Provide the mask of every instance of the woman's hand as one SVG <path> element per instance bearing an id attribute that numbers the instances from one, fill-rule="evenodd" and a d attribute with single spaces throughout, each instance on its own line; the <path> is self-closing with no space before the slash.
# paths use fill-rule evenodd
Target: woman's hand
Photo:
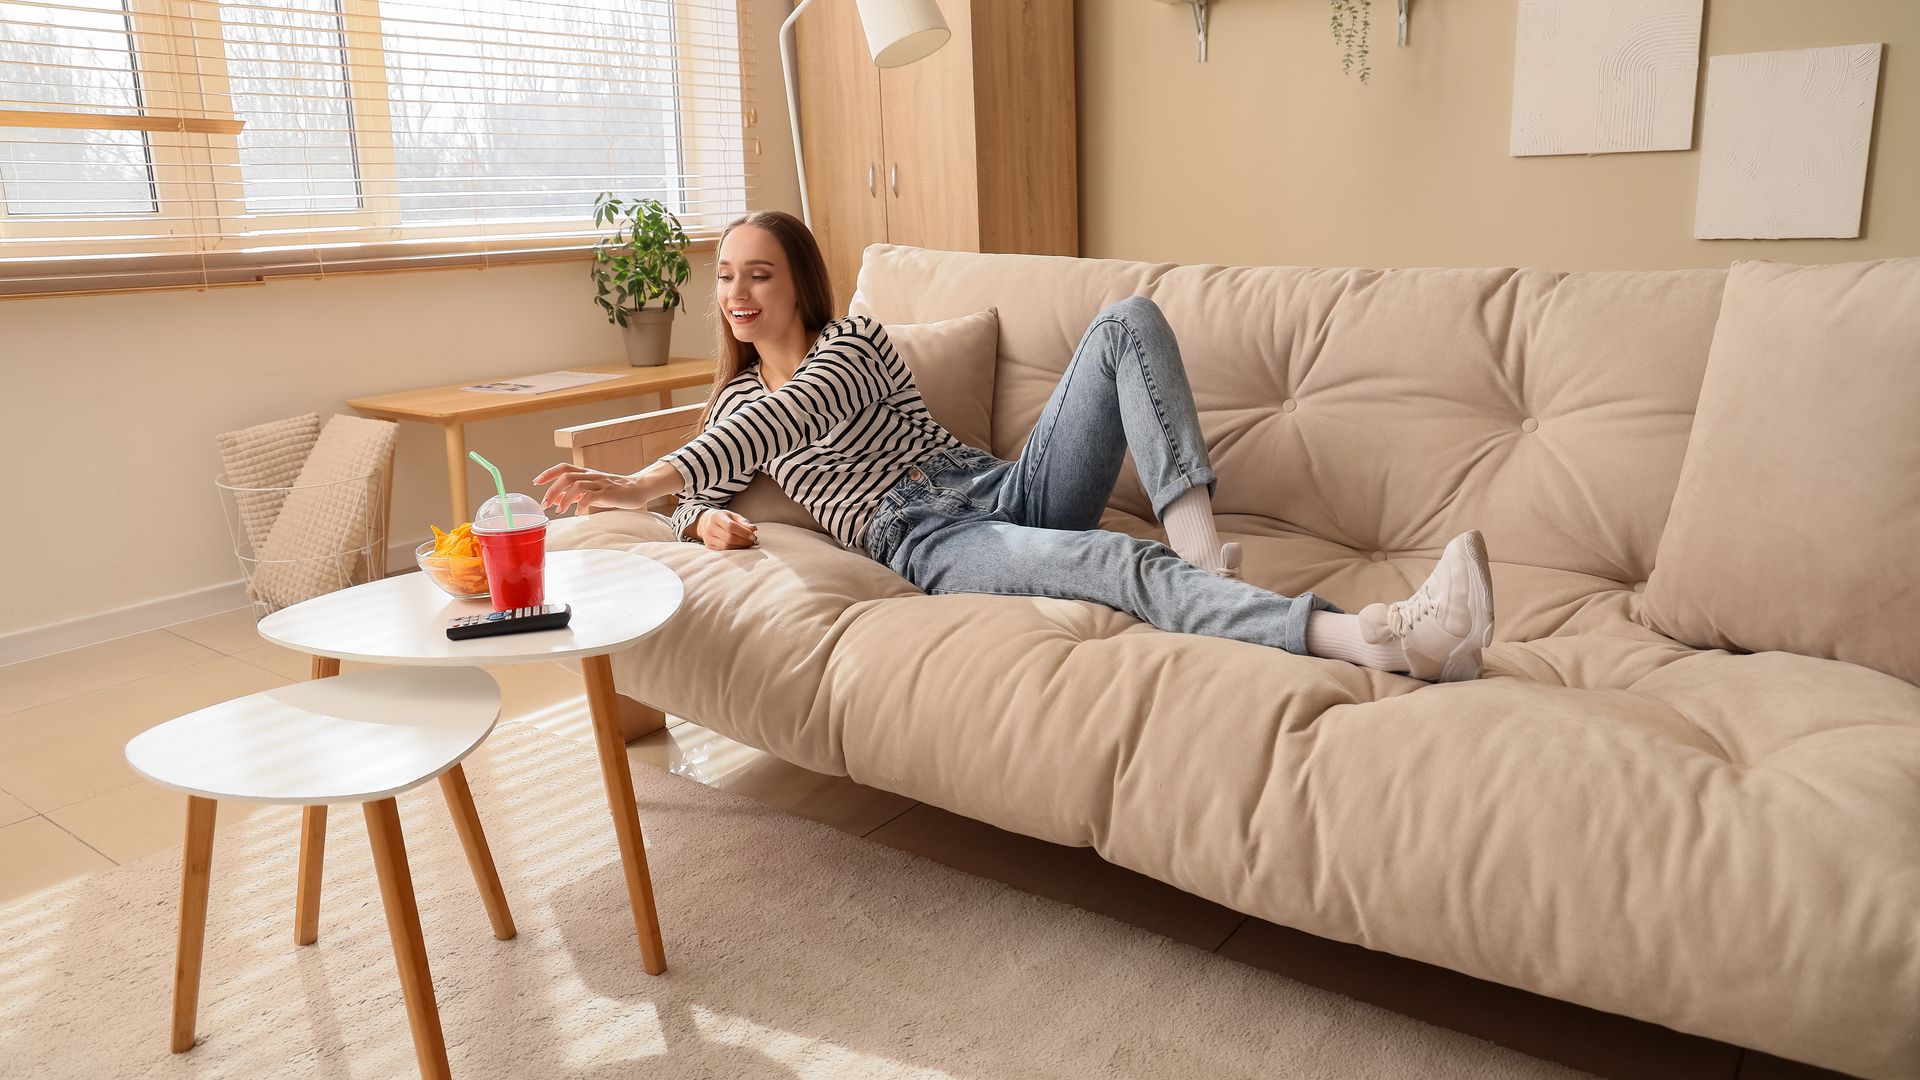
<path id="1" fill-rule="evenodd" d="M 599 507 L 641 510 L 657 496 L 647 494 L 644 484 L 632 476 L 611 473 L 562 462 L 548 468 L 534 478 L 534 484 L 551 484 L 542 498 L 542 508 L 553 507 L 557 514 L 565 514 L 570 504 L 583 512 L 590 507 Z"/>
<path id="2" fill-rule="evenodd" d="M 720 550 L 751 547 L 757 545 L 757 526 L 739 514 L 726 509 L 712 509 L 702 512 L 695 527 L 695 532 L 710 549 Z"/>

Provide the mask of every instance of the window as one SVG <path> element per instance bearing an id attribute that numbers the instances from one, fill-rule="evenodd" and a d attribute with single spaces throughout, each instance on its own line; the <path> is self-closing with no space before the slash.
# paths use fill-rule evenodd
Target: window
<path id="1" fill-rule="evenodd" d="M 13 107 L 139 113 L 141 106 L 128 21 L 120 10 L 78 8 L 55 20 L 55 12 L 0 3 L 0 18 L 6 18 L 10 32 L 0 43 L 0 89 L 21 101 Z M 99 213 L 149 213 L 157 211 L 150 146 L 142 133 L 126 131 L 73 131 L 23 129 L 0 146 L 0 179 L 7 183 L 9 213 L 28 216 Z M 45 78 L 31 79 L 23 59 L 35 55 L 47 57 Z"/>
<path id="2" fill-rule="evenodd" d="M 0 296 L 250 282 L 262 277 L 580 255 L 598 238 L 590 210 L 599 191 L 660 198 L 697 237 L 746 209 L 751 184 L 742 108 L 750 75 L 737 0 L 14 0 L 0 0 Z"/>

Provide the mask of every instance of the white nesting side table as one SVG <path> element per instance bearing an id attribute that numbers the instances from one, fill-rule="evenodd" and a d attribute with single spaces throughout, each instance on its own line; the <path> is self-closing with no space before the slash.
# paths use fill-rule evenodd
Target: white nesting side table
<path id="1" fill-rule="evenodd" d="M 362 803 L 420 1073 L 431 1080 L 448 1077 L 449 1067 L 394 796 L 435 778 L 440 780 L 497 939 L 514 938 L 515 930 L 460 762 L 492 731 L 500 711 L 499 687 L 484 670 L 466 667 L 427 671 L 381 670 L 281 687 L 217 704 L 162 723 L 130 740 L 124 754 L 135 772 L 189 796 L 173 1000 L 172 1049 L 180 1054 L 194 1045 L 217 799 L 321 807 L 334 803 Z M 303 924 L 298 944 L 315 940 Z"/>
<path id="2" fill-rule="evenodd" d="M 545 602 L 572 605 L 570 625 L 559 629 L 455 641 L 444 636 L 450 619 L 492 610 L 487 601 L 455 601 L 421 573 L 399 575 L 316 597 L 273 613 L 259 622 L 258 631 L 266 640 L 313 656 L 313 678 L 337 676 L 341 659 L 388 665 L 450 666 L 575 659 L 581 662 L 604 786 L 611 811 L 645 971 L 656 976 L 665 970 L 664 950 L 619 718 L 618 701 L 608 655 L 643 639 L 664 624 L 678 608 L 685 593 L 679 576 L 658 561 L 622 550 L 548 550 L 545 573 Z M 302 928 L 317 921 L 325 806 L 308 807 L 303 824 L 296 920 Z"/>

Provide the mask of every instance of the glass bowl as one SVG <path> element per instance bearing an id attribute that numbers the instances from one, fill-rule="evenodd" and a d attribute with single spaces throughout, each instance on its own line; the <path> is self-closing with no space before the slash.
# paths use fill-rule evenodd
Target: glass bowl
<path id="1" fill-rule="evenodd" d="M 477 556 L 435 556 L 433 541 L 428 541 L 416 548 L 416 560 L 423 572 L 441 589 L 457 599 L 468 600 L 487 599 L 490 594 L 482 559 Z"/>

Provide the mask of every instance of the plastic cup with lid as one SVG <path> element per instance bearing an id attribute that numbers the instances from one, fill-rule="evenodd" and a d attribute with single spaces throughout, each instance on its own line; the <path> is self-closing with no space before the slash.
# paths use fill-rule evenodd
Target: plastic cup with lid
<path id="1" fill-rule="evenodd" d="M 482 504 L 474 520 L 472 532 L 478 542 L 487 576 L 494 609 L 503 611 L 544 604 L 544 555 L 548 520 L 537 500 L 522 493 L 509 493 L 504 504 L 499 496 L 491 497 Z"/>

